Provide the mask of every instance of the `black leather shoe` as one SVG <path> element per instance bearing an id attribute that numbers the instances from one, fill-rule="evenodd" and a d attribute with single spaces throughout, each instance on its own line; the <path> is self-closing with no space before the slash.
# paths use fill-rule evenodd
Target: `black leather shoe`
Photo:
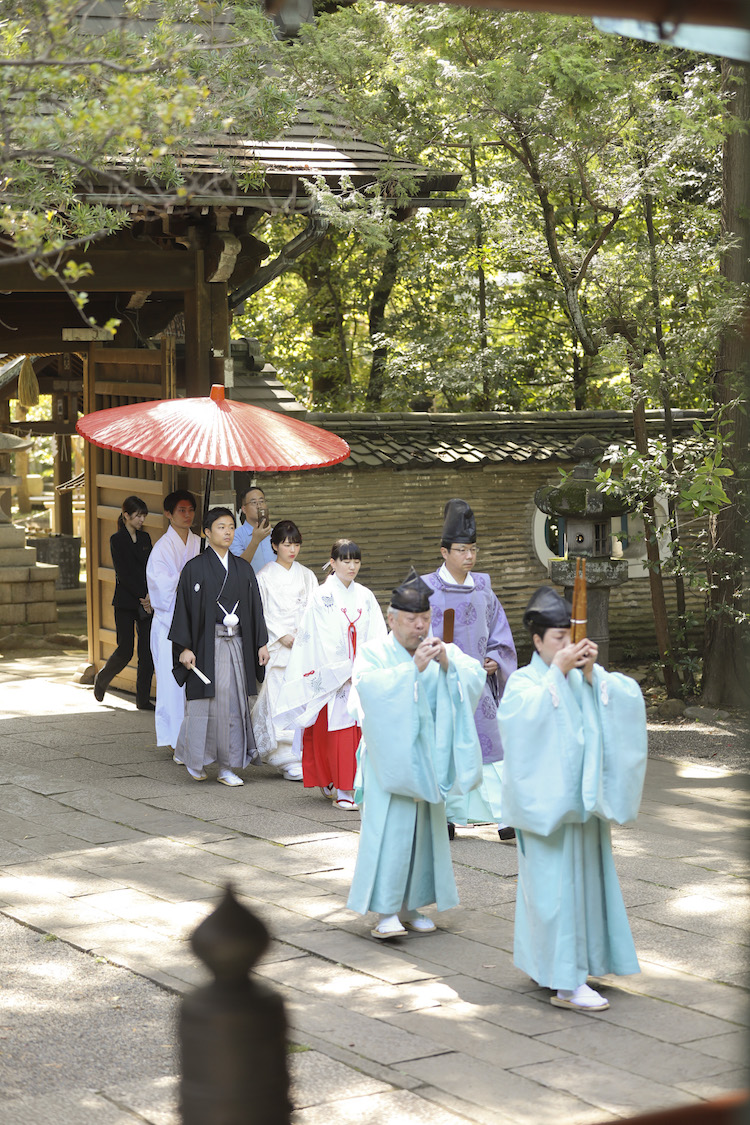
<path id="1" fill-rule="evenodd" d="M 499 837 L 502 842 L 511 841 L 516 839 L 516 834 L 513 827 L 498 828 Z"/>
<path id="2" fill-rule="evenodd" d="M 103 701 L 104 696 L 108 686 L 102 682 L 97 674 L 94 681 L 94 696 L 96 700 L 100 702 Z"/>
<path id="3" fill-rule="evenodd" d="M 449 840 L 453 840 L 455 837 L 455 823 L 448 821 L 447 826 Z"/>
<path id="4" fill-rule="evenodd" d="M 151 701 L 147 701 L 143 703 L 137 703 L 137 709 L 143 711 L 155 711 L 155 706 Z"/>

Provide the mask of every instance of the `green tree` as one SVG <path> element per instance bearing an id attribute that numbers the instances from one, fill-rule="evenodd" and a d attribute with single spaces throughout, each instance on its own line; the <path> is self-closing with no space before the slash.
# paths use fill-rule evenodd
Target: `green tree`
<path id="1" fill-rule="evenodd" d="M 61 251 L 89 244 L 128 224 L 128 210 L 123 201 L 141 200 L 156 209 L 186 202 L 195 188 L 210 193 L 211 183 L 194 175 L 186 153 L 191 141 L 218 133 L 235 133 L 260 139 L 280 134 L 298 105 L 297 92 L 283 87 L 268 68 L 280 47 L 258 5 L 250 0 L 237 0 L 230 10 L 211 0 L 189 6 L 178 0 L 125 0 L 120 6 L 90 5 L 78 0 L 0 0 L 0 252 L 6 261 L 24 261 L 54 269 Z M 213 182 L 234 171 L 228 159 Z"/>

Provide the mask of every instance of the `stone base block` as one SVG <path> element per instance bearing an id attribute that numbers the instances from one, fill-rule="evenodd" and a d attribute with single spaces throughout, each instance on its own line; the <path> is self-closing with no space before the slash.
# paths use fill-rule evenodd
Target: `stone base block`
<path id="1" fill-rule="evenodd" d="M 22 566 L 33 567 L 36 565 L 36 551 L 32 548 L 21 546 L 17 548 L 12 547 L 8 548 L 0 547 L 0 567 Z"/>
<path id="2" fill-rule="evenodd" d="M 0 548 L 23 547 L 25 544 L 26 534 L 24 530 L 11 524 L 2 524 L 0 527 Z"/>
<path id="3" fill-rule="evenodd" d="M 56 564 L 51 564 L 38 562 L 35 567 L 31 568 L 27 579 L 31 582 L 48 582 L 50 581 L 54 583 L 58 580 L 60 567 Z"/>
<path id="4" fill-rule="evenodd" d="M 26 605 L 22 603 L 4 604 L 0 605 L 0 626 L 17 625 L 24 623 L 26 620 Z"/>
<path id="5" fill-rule="evenodd" d="M 83 664 L 77 669 L 72 678 L 73 682 L 85 685 L 92 685 L 94 681 L 96 670 L 94 664 L 88 662 Z"/>
<path id="6" fill-rule="evenodd" d="M 57 605 L 54 601 L 29 602 L 26 607 L 26 620 L 30 623 L 56 623 L 58 618 L 57 609 Z"/>

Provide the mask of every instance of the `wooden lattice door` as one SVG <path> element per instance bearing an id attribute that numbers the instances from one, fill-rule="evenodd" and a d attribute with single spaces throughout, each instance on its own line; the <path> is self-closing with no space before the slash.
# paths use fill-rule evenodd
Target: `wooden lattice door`
<path id="1" fill-rule="evenodd" d="M 145 502 L 150 512 L 143 526 L 154 541 L 164 533 L 163 499 L 174 486 L 174 469 L 85 444 L 86 510 L 86 559 L 89 659 L 99 671 L 116 647 L 115 624 L 112 604 L 115 576 L 112 566 L 109 543 L 116 529 L 122 502 L 129 495 L 139 495 Z M 84 378 L 84 413 L 138 402 L 175 397 L 175 356 L 174 339 L 162 339 L 160 350 L 89 347 Z M 113 682 L 113 686 L 135 692 L 135 658 Z"/>

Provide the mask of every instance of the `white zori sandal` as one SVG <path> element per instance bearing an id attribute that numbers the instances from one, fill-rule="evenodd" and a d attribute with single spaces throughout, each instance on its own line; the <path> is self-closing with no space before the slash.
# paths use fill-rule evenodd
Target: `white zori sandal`
<path id="1" fill-rule="evenodd" d="M 386 940 L 405 935 L 406 931 L 400 920 L 398 914 L 387 916 L 382 916 L 377 926 L 371 930 L 371 935 L 378 940 Z"/>
<path id="2" fill-rule="evenodd" d="M 428 917 L 417 914 L 414 918 L 404 920 L 403 925 L 410 930 L 420 934 L 434 933 L 437 928 L 434 922 Z"/>
<path id="3" fill-rule="evenodd" d="M 585 983 L 574 990 L 558 990 L 557 994 L 551 997 L 551 1005 L 563 1008 L 567 1008 L 585 1012 L 594 1012 L 609 1009 L 609 1001 Z"/>

